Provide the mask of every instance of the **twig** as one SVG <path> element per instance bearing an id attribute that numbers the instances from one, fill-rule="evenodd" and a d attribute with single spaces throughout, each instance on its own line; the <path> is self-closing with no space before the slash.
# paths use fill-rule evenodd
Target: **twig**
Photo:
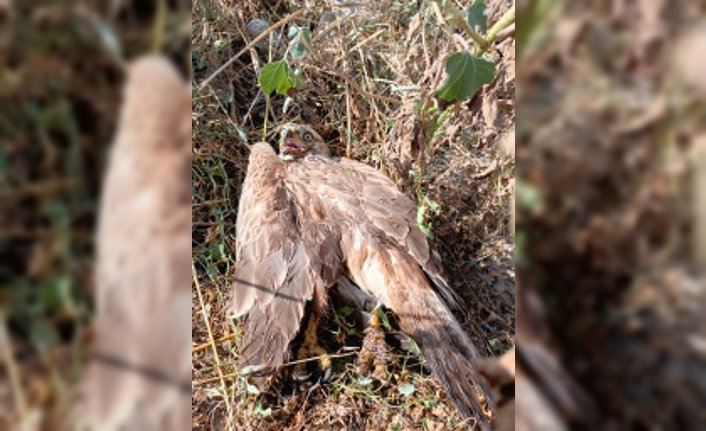
<path id="1" fill-rule="evenodd" d="M 445 7 L 449 13 L 449 20 L 454 24 L 462 28 L 467 35 L 479 46 L 483 48 L 487 48 L 488 42 L 482 36 L 473 30 L 466 20 L 464 15 L 455 5 L 450 2 L 446 2 Z M 437 2 L 431 2 L 433 9 L 436 16 L 442 26 L 447 24 L 447 20 L 444 16 Z"/>
<path id="2" fill-rule="evenodd" d="M 242 137 L 246 136 L 242 129 L 230 116 L 228 112 L 225 108 L 221 103 L 212 87 L 208 86 L 211 94 L 222 111 L 230 123 L 232 127 L 236 130 L 239 140 L 244 143 L 246 147 L 250 150 L 252 148 L 246 138 L 244 141 Z"/>
<path id="3" fill-rule="evenodd" d="M 212 344 L 209 342 L 197 346 L 193 348 L 192 349 L 192 353 L 196 353 L 205 349 L 209 347 Z M 232 339 L 235 338 L 235 333 L 231 333 L 231 334 L 226 335 L 216 340 L 214 341 L 219 344 L 221 343 Z"/>
<path id="4" fill-rule="evenodd" d="M 349 86 L 346 82 L 345 89 L 346 111 L 346 157 L 351 157 L 351 133 L 352 135 L 351 128 L 351 121 L 352 123 L 351 114 L 351 100 Z"/>
<path id="5" fill-rule="evenodd" d="M 496 40 L 500 32 L 515 22 L 515 6 L 510 7 L 503 15 L 488 31 L 484 37 L 473 30 L 467 21 L 463 12 L 451 2 L 446 2 L 445 7 L 448 14 L 448 18 L 444 17 L 438 2 L 432 2 L 432 7 L 437 18 L 442 26 L 447 25 L 448 22 L 462 28 L 469 38 L 473 40 L 478 46 L 474 55 L 481 55 L 489 49 Z"/>
<path id="6" fill-rule="evenodd" d="M 233 415 L 229 401 L 227 397 L 227 391 L 224 376 L 221 369 L 221 365 L 209 319 L 206 310 L 200 286 L 194 264 L 192 263 L 192 277 L 196 288 L 202 315 L 206 327 L 216 364 L 216 368 L 221 385 L 224 391 L 224 399 L 229 418 L 229 421 L 233 416 Z"/>
<path id="7" fill-rule="evenodd" d="M 152 31 L 152 52 L 159 54 L 163 48 L 164 42 L 164 35 L 166 27 L 167 7 L 165 0 L 158 0 Z"/>
<path id="8" fill-rule="evenodd" d="M 283 366 L 291 366 L 309 362 L 321 360 L 319 355 L 314 357 L 306 358 L 289 362 L 282 365 Z M 216 375 L 215 377 L 207 378 L 202 380 L 194 381 L 192 385 L 195 387 L 205 384 L 220 380 L 222 378 Z M 350 352 L 337 354 L 328 355 L 331 359 L 352 356 L 358 354 L 358 350 Z M 236 378 L 242 374 L 239 372 L 234 372 L 222 376 L 223 379 L 232 379 Z"/>
<path id="9" fill-rule="evenodd" d="M 74 188 L 81 183 L 75 179 L 60 178 L 58 179 L 53 179 L 42 182 L 36 182 L 22 185 L 15 189 L 6 190 L 0 192 L 0 198 L 17 199 L 27 196 L 46 196 L 67 189 L 69 190 Z"/>
<path id="10" fill-rule="evenodd" d="M 270 34 L 273 31 L 285 25 L 303 13 L 306 9 L 300 9 L 277 22 L 255 38 L 236 54 L 209 76 L 202 83 L 198 85 L 196 93 L 200 93 L 207 85 L 228 67 L 238 58 L 247 51 Z"/>
<path id="11" fill-rule="evenodd" d="M 398 105 L 403 103 L 401 100 L 386 96 L 375 94 L 365 91 L 358 85 L 356 81 L 349 77 L 343 70 L 339 69 L 332 71 L 327 70 L 319 68 L 314 66 L 318 71 L 337 77 L 342 78 L 348 83 L 349 83 L 353 90 L 357 93 L 368 98 L 376 99 L 381 101 Z"/>
<path id="12" fill-rule="evenodd" d="M 366 38 L 354 46 L 354 47 L 349 50 L 351 52 L 355 51 L 370 41 L 376 38 L 386 30 L 382 29 L 381 29 Z"/>
<path id="13" fill-rule="evenodd" d="M 19 416 L 23 421 L 27 414 L 27 409 L 26 402 L 17 365 L 14 359 L 9 336 L 6 326 L 5 317 L 4 313 L 0 312 L 0 351 L 2 355 L 2 361 L 5 363 L 15 404 Z"/>

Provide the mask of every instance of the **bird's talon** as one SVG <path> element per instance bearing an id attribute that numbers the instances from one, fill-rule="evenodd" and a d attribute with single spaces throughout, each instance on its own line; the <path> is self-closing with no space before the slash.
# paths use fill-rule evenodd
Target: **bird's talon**
<path id="1" fill-rule="evenodd" d="M 295 370 L 293 374 L 293 379 L 299 382 L 304 382 L 310 380 L 313 374 L 314 373 L 308 372 L 304 370 Z"/>
<path id="2" fill-rule="evenodd" d="M 378 313 L 382 311 L 374 309 L 371 313 L 370 325 L 365 329 L 365 335 L 360 353 L 358 358 L 357 371 L 359 375 L 366 375 L 371 373 L 374 378 L 380 381 L 386 380 L 387 376 L 387 346 Z"/>

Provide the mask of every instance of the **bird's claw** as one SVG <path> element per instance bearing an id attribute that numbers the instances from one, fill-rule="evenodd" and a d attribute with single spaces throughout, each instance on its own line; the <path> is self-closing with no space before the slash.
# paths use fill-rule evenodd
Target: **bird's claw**
<path id="1" fill-rule="evenodd" d="M 388 351 L 384 333 L 379 325 L 372 325 L 365 329 L 365 335 L 360 353 L 358 357 L 357 372 L 360 376 L 370 374 L 371 369 L 373 377 L 380 381 L 385 381 L 387 377 L 387 367 Z"/>

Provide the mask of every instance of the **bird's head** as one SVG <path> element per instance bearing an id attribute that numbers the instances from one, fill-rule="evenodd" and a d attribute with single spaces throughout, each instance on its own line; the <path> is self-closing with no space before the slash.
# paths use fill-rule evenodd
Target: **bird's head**
<path id="1" fill-rule="evenodd" d="M 287 124 L 281 129 L 279 146 L 281 158 L 288 161 L 295 160 L 310 154 L 319 155 L 330 157 L 330 152 L 328 147 L 321 136 L 310 126 L 297 124 Z"/>

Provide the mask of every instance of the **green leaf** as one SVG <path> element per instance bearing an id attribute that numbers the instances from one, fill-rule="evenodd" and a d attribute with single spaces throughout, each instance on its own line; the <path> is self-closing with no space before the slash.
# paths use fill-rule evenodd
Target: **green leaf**
<path id="1" fill-rule="evenodd" d="M 420 205 L 417 209 L 417 222 L 418 226 L 424 235 L 429 238 L 433 238 L 433 235 L 431 223 L 427 223 L 426 216 L 427 209 L 425 205 Z"/>
<path id="2" fill-rule="evenodd" d="M 295 42 L 289 52 L 291 56 L 292 59 L 296 60 L 300 60 L 304 58 L 307 52 L 306 45 L 300 42 Z"/>
<path id="3" fill-rule="evenodd" d="M 256 405 L 256 411 L 260 416 L 264 418 L 268 417 L 272 414 L 272 410 L 271 407 L 266 408 L 268 409 L 263 409 L 262 406 L 261 401 L 258 401 Z"/>
<path id="4" fill-rule="evenodd" d="M 307 27 L 300 27 L 294 24 L 289 28 L 288 35 L 291 41 L 301 41 L 310 42 L 312 34 L 311 30 Z"/>
<path id="5" fill-rule="evenodd" d="M 540 215 L 544 210 L 544 198 L 541 190 L 526 182 L 522 181 L 518 181 L 516 185 L 516 199 L 518 200 L 519 206 L 530 214 L 534 216 Z"/>
<path id="6" fill-rule="evenodd" d="M 381 321 L 383 328 L 388 329 L 386 330 L 390 331 L 393 329 L 386 314 L 382 309 L 378 308 L 377 308 L 373 311 L 377 313 Z"/>
<path id="7" fill-rule="evenodd" d="M 422 233 L 429 238 L 433 238 L 433 224 L 428 218 L 429 215 L 438 215 L 440 208 L 439 204 L 425 196 L 423 202 L 418 206 L 417 213 L 417 223 Z"/>
<path id="8" fill-rule="evenodd" d="M 304 77 L 300 68 L 295 68 L 290 75 L 290 78 L 293 84 L 293 87 L 299 89 L 297 88 L 302 88 L 304 85 L 305 81 Z"/>
<path id="9" fill-rule="evenodd" d="M 352 307 L 346 306 L 342 306 L 338 308 L 337 311 L 341 316 L 346 317 L 352 314 L 354 310 L 353 309 Z"/>
<path id="10" fill-rule="evenodd" d="M 291 39 L 289 53 L 292 59 L 297 60 L 303 59 L 307 52 L 307 44 L 304 42 L 308 42 L 311 40 L 312 32 L 308 27 L 300 27 L 295 24 L 293 24 L 289 27 L 288 36 Z"/>
<path id="11" fill-rule="evenodd" d="M 486 33 L 487 29 L 487 18 L 485 14 L 486 6 L 483 0 L 476 0 L 468 7 L 467 14 L 467 20 L 472 29 L 476 32 L 482 35 Z"/>
<path id="12" fill-rule="evenodd" d="M 413 394 L 415 391 L 415 387 L 413 384 L 409 383 L 404 383 L 406 384 L 403 384 L 398 387 L 398 391 L 401 395 L 405 396 L 409 396 Z"/>
<path id="13" fill-rule="evenodd" d="M 436 92 L 437 96 L 448 101 L 457 101 L 468 100 L 480 89 L 482 85 L 492 82 L 495 75 L 495 64 L 466 52 L 452 54 L 446 61 L 445 68 L 448 77 Z"/>
<path id="14" fill-rule="evenodd" d="M 258 82 L 261 88 L 265 94 L 269 95 L 274 91 L 278 94 L 283 95 L 287 95 L 287 91 L 294 87 L 294 81 L 292 77 L 293 73 L 288 65 L 284 60 L 280 60 L 267 64 L 261 69 Z"/>
<path id="15" fill-rule="evenodd" d="M 421 349 L 419 346 L 413 339 L 409 338 L 408 338 L 410 349 L 410 351 L 414 354 L 421 357 L 422 353 Z"/>

